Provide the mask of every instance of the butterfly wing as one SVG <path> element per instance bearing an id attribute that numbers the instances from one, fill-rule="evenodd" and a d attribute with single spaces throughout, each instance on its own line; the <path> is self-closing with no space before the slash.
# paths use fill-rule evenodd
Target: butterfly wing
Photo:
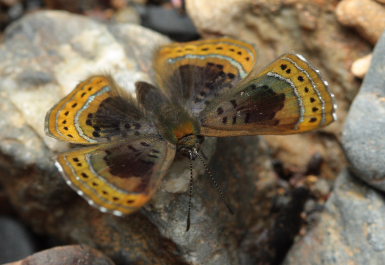
<path id="1" fill-rule="evenodd" d="M 318 71 L 305 60 L 301 55 L 285 54 L 268 66 L 258 75 L 250 74 L 238 87 L 216 99 L 200 114 L 201 130 L 202 135 L 213 136 L 225 136 L 267 134 L 287 134 L 304 132 L 328 125 L 336 119 L 335 110 L 334 96 L 328 89 L 327 82 L 322 80 Z"/>
<path id="2" fill-rule="evenodd" d="M 176 43 L 164 46 L 156 53 L 155 60 L 155 67 L 158 77 L 158 83 L 166 94 L 196 115 L 203 110 L 208 103 L 216 96 L 233 87 L 252 70 L 256 59 L 256 52 L 254 48 L 251 44 L 228 38 L 215 39 L 182 43 Z"/>
<path id="3" fill-rule="evenodd" d="M 57 166 L 63 174 L 66 180 L 67 184 L 73 188 L 92 205 L 98 208 L 103 212 L 110 212 L 119 216 L 128 214 L 138 209 L 142 206 L 151 198 L 159 184 L 161 179 L 172 162 L 175 154 L 175 146 L 159 138 L 146 136 L 148 137 L 131 137 L 129 141 L 109 143 L 86 147 L 59 154 L 57 160 Z"/>
<path id="4" fill-rule="evenodd" d="M 143 113 L 137 106 L 134 100 L 120 89 L 109 76 L 104 76 L 93 76 L 82 82 L 68 95 L 56 104 L 47 114 L 45 123 L 46 133 L 51 136 L 60 140 L 78 144 L 89 144 L 100 143 L 109 141 L 130 135 L 134 135 L 155 134 L 154 126 L 145 118 Z"/>

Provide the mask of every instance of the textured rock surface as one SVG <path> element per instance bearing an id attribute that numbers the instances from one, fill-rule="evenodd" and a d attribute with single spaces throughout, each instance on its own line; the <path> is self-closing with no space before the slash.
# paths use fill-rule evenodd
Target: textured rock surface
<path id="1" fill-rule="evenodd" d="M 266 138 L 273 147 L 278 159 L 283 160 L 288 168 L 305 169 L 307 160 L 302 158 L 317 153 L 327 153 L 323 167 L 322 173 L 325 178 L 335 178 L 338 171 L 342 169 L 345 165 L 342 152 L 338 145 L 340 132 L 350 104 L 358 90 L 359 83 L 350 71 L 351 66 L 354 61 L 370 53 L 371 49 L 370 45 L 355 32 L 339 23 L 335 12 L 335 8 L 339 1 L 333 0 L 312 1 L 296 0 L 276 0 L 272 1 L 262 0 L 236 0 L 226 1 L 216 0 L 210 1 L 198 0 L 186 1 L 187 10 L 199 31 L 204 36 L 211 36 L 226 35 L 235 37 L 255 43 L 259 52 L 259 67 L 268 64 L 281 54 L 287 52 L 294 52 L 301 53 L 320 69 L 325 79 L 330 83 L 330 87 L 336 95 L 338 107 L 337 113 L 339 120 L 316 135 L 312 134 L 307 134 L 299 136 L 270 136 Z M 316 148 L 307 148 L 315 143 Z M 298 145 L 302 148 L 294 148 Z M 289 149 L 289 153 L 285 152 Z"/>
<path id="2" fill-rule="evenodd" d="M 10 218 L 4 217 L 0 217 L 0 239 L 1 237 L 0 246 L 0 263 L 2 264 L 8 262 L 14 261 L 25 257 L 32 254 L 34 252 L 35 248 L 30 236 L 23 225 L 19 222 Z"/>
<path id="3" fill-rule="evenodd" d="M 98 251 L 89 247 L 85 246 L 80 246 L 74 245 L 70 246 L 58 247 L 39 252 L 24 259 L 20 261 L 7 264 L 10 265 L 67 265 L 71 264 L 84 265 L 114 265 L 114 263 L 107 257 Z"/>
<path id="4" fill-rule="evenodd" d="M 271 162 L 271 154 L 265 141 L 260 142 L 259 137 L 242 137 L 218 140 L 217 150 L 214 156 L 215 139 L 206 139 L 204 149 L 208 156 L 213 156 L 211 167 L 236 213 L 233 217 L 229 214 L 205 176 L 198 176 L 195 182 L 192 213 L 192 226 L 189 232 L 185 233 L 188 196 L 188 162 L 178 157 L 152 202 L 136 214 L 123 218 L 101 213 L 90 206 L 66 185 L 54 166 L 53 154 L 68 149 L 68 145 L 44 136 L 44 117 L 49 108 L 72 89 L 79 81 L 94 73 L 103 72 L 111 73 L 119 83 L 131 91 L 135 80 L 147 80 L 151 74 L 151 54 L 157 46 L 169 42 L 164 37 L 138 26 L 125 24 L 105 25 L 83 17 L 61 12 L 39 12 L 25 17 L 7 29 L 4 42 L 0 47 L 0 151 L 0 181 L 16 210 L 35 231 L 55 236 L 65 241 L 87 244 L 100 250 L 118 264 L 252 264 L 257 260 L 269 263 L 283 256 L 301 225 L 300 214 L 308 194 L 284 180 L 278 179 Z M 284 200 L 274 206 L 278 186 Z M 198 175 L 202 175 L 203 167 L 196 162 L 193 171 Z M 289 231 L 276 228 L 289 221 L 293 223 Z M 284 248 L 280 243 L 285 241 Z"/>
<path id="5" fill-rule="evenodd" d="M 385 93 L 385 64 L 384 60 L 385 56 L 385 35 L 383 35 L 376 47 L 374 52 L 372 62 L 369 71 L 364 80 L 360 91 L 352 105 L 346 123 L 343 136 L 343 143 L 346 154 L 351 164 L 352 169 L 355 174 L 371 185 L 381 190 L 385 191 L 385 164 L 384 160 L 385 154 Z"/>
<path id="6" fill-rule="evenodd" d="M 373 44 L 377 42 L 385 28 L 385 22 L 384 18 L 385 14 L 385 6 L 373 0 L 344 0 L 339 3 L 336 10 L 337 15 L 340 22 L 345 25 L 355 28 L 362 36 Z"/>
<path id="7" fill-rule="evenodd" d="M 292 265 L 301 264 L 305 265 L 336 264 L 362 264 L 381 265 L 385 259 L 385 202 L 382 194 L 374 190 L 356 178 L 352 176 L 345 170 L 337 179 L 334 192 L 326 204 L 325 209 L 319 221 L 314 228 L 296 243 L 289 253 L 284 263 L 286 265 Z"/>

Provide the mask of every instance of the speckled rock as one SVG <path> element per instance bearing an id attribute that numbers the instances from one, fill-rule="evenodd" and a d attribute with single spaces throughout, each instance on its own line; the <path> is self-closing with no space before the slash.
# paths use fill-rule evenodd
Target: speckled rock
<path id="1" fill-rule="evenodd" d="M 352 64 L 355 60 L 368 54 L 371 50 L 370 45 L 350 28 L 341 25 L 336 16 L 335 7 L 339 1 L 333 0 L 310 1 L 296 0 L 231 0 L 227 1 L 215 0 L 211 1 L 199 0 L 186 0 L 187 10 L 199 32 L 204 36 L 227 35 L 255 43 L 259 52 L 258 66 L 263 67 L 285 52 L 296 52 L 302 54 L 321 70 L 323 77 L 330 83 L 330 87 L 336 96 L 338 107 L 337 113 L 338 121 L 323 129 L 321 134 L 307 134 L 300 136 L 290 136 L 286 137 L 274 136 L 266 137 L 279 158 L 290 168 L 306 168 L 307 159 L 303 159 L 305 154 L 319 152 L 325 154 L 324 172 L 330 172 L 323 177 L 335 178 L 337 174 L 345 165 L 342 151 L 338 143 L 341 130 L 350 104 L 357 92 L 360 84 L 350 70 Z M 308 146 L 315 142 L 316 149 L 306 148 L 290 149 L 289 154 L 285 152 L 288 146 Z"/>
<path id="2" fill-rule="evenodd" d="M 1 237 L 0 246 L 0 264 L 6 263 L 24 258 L 34 252 L 36 247 L 30 235 L 26 229 L 19 221 L 9 218 L 0 215 L 0 239 Z"/>
<path id="3" fill-rule="evenodd" d="M 343 24 L 354 28 L 366 39 L 373 44 L 377 42 L 385 28 L 385 6 L 373 0 L 344 0 L 339 3 L 336 10 L 337 15 L 339 21 Z"/>
<path id="4" fill-rule="evenodd" d="M 383 198 L 383 194 L 373 189 L 356 178 L 350 175 L 348 171 L 344 171 L 337 179 L 334 192 L 326 204 L 325 208 L 319 221 L 310 232 L 298 240 L 287 256 L 284 265 L 311 265 L 352 264 L 361 264 L 382 265 L 385 259 L 385 203 Z"/>
<path id="5" fill-rule="evenodd" d="M 383 35 L 376 47 L 374 51 L 371 65 L 369 71 L 366 75 L 359 93 L 352 104 L 346 123 L 343 135 L 343 144 L 347 157 L 351 164 L 351 168 L 355 175 L 378 189 L 385 191 L 385 137 L 384 133 L 385 129 L 385 69 L 385 35 Z"/>
<path id="6" fill-rule="evenodd" d="M 73 245 L 69 246 L 57 247 L 36 253 L 22 260 L 15 262 L 10 263 L 7 265 L 67 265 L 71 264 L 84 265 L 114 265 L 114 263 L 107 257 L 100 252 L 96 250 L 86 246 Z"/>
<path id="7" fill-rule="evenodd" d="M 282 258 L 300 227 L 300 215 L 309 192 L 298 192 L 287 180 L 279 179 L 272 166 L 272 155 L 266 142 L 257 137 L 240 137 L 217 140 L 207 138 L 203 149 L 211 160 L 210 167 L 216 176 L 236 214 L 229 214 L 207 177 L 202 175 L 204 167 L 198 163 L 194 163 L 195 180 L 192 213 L 192 225 L 189 232 L 185 232 L 188 195 L 188 161 L 178 157 L 165 178 L 161 187 L 152 201 L 137 213 L 123 218 L 102 213 L 90 206 L 66 185 L 54 165 L 53 154 L 69 149 L 69 145 L 47 137 L 44 133 L 44 117 L 49 108 L 74 88 L 77 83 L 91 74 L 102 72 L 111 73 L 118 83 L 132 92 L 136 80 L 148 80 L 152 75 L 152 53 L 158 46 L 168 42 L 167 38 L 138 26 L 126 24 L 102 24 L 87 18 L 63 12 L 39 12 L 27 16 L 10 26 L 5 33 L 4 43 L 0 45 L 0 158 L 0 182 L 19 215 L 37 232 L 49 234 L 68 242 L 87 244 L 100 250 L 118 264 L 254 264 L 258 262 L 270 263 Z M 279 196 L 277 186 L 284 197 L 278 205 L 273 204 Z M 284 222 L 293 222 L 289 230 L 280 228 Z"/>

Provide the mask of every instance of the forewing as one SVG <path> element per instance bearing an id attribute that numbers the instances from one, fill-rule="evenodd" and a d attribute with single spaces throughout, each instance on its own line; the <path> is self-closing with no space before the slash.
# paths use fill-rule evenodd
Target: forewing
<path id="1" fill-rule="evenodd" d="M 155 67 L 158 77 L 158 82 L 163 90 L 174 100 L 179 102 L 179 104 L 191 110 L 193 114 L 198 115 L 213 98 L 232 88 L 251 71 L 255 63 L 256 57 L 256 52 L 252 44 L 228 38 L 221 38 L 215 39 L 189 42 L 185 43 L 176 43 L 162 47 L 157 53 L 155 59 Z"/>
<path id="2" fill-rule="evenodd" d="M 155 137 L 134 137 L 129 141 L 101 144 L 96 146 L 86 147 L 59 154 L 57 160 L 57 166 L 63 174 L 67 183 L 74 189 L 92 205 L 98 208 L 103 212 L 110 212 L 119 216 L 128 214 L 138 209 L 146 203 L 153 195 L 166 171 L 172 162 L 175 154 L 175 146 L 165 141 Z"/>
<path id="3" fill-rule="evenodd" d="M 93 76 L 82 82 L 68 95 L 56 104 L 47 114 L 45 123 L 46 133 L 50 136 L 65 141 L 78 144 L 88 144 L 101 143 L 118 139 L 131 135 L 142 135 L 155 133 L 154 126 L 145 117 L 132 98 L 121 90 L 114 82 L 110 76 Z"/>
<path id="4" fill-rule="evenodd" d="M 328 125 L 336 119 L 334 96 L 328 88 L 327 82 L 323 81 L 317 70 L 301 55 L 285 54 L 268 66 L 258 75 L 251 74 L 235 89 L 213 101 L 200 115 L 202 135 L 215 136 L 252 135 L 259 134 L 288 134 L 304 132 Z"/>

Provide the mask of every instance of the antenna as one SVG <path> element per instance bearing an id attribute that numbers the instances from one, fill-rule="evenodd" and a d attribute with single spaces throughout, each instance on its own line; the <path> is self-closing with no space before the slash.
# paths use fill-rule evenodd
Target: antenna
<path id="1" fill-rule="evenodd" d="M 191 203 L 193 187 L 193 174 L 192 161 L 190 158 L 190 176 L 189 189 L 189 193 L 188 210 L 187 217 L 186 232 L 189 231 L 190 225 L 190 221 Z"/>
<path id="2" fill-rule="evenodd" d="M 211 181 L 213 184 L 216 190 L 218 191 L 220 198 L 222 201 L 226 206 L 230 213 L 233 215 L 234 213 L 230 206 L 226 201 L 221 188 L 218 184 L 216 180 L 209 169 L 207 165 L 201 156 L 197 153 L 197 156 L 204 166 L 207 173 L 209 174 Z"/>

